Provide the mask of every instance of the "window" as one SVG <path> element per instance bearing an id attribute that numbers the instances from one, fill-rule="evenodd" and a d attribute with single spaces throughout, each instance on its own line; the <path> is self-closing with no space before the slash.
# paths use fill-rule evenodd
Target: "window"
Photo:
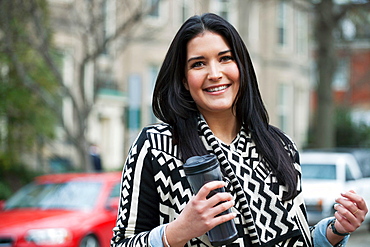
<path id="1" fill-rule="evenodd" d="M 128 129 L 132 131 L 136 131 L 140 128 L 141 122 L 141 114 L 142 92 L 142 79 L 140 75 L 138 74 L 132 74 L 129 76 L 128 83 L 128 103 L 129 101 L 127 116 L 127 123 Z"/>
<path id="2" fill-rule="evenodd" d="M 182 4 L 181 11 L 182 16 L 181 21 L 184 22 L 185 22 L 188 16 L 188 8 L 185 2 Z"/>
<path id="3" fill-rule="evenodd" d="M 307 16 L 303 13 L 299 11 L 296 11 L 295 13 L 296 27 L 295 25 L 296 37 L 296 53 L 302 55 L 306 55 L 308 50 L 308 25 Z"/>
<path id="4" fill-rule="evenodd" d="M 342 58 L 344 59 L 339 59 L 338 63 L 337 61 L 337 66 L 336 70 L 334 74 L 333 85 L 333 89 L 337 91 L 347 91 L 348 87 L 349 77 L 349 63 L 348 59 L 346 59 Z"/>
<path id="5" fill-rule="evenodd" d="M 346 165 L 345 172 L 345 177 L 346 181 L 348 181 L 355 180 L 355 179 L 351 171 L 348 166 L 349 165 Z"/>
<path id="6" fill-rule="evenodd" d="M 144 13 L 147 13 L 144 19 L 145 25 L 148 25 L 148 28 L 153 27 L 158 27 L 164 25 L 168 22 L 169 15 L 168 14 L 171 5 L 168 1 L 154 0 L 145 0 L 147 1 L 143 1 L 143 7 Z"/>
<path id="7" fill-rule="evenodd" d="M 282 46 L 288 45 L 287 44 L 287 30 L 288 20 L 287 9 L 287 5 L 286 1 L 282 0 L 280 1 L 279 1 L 277 9 L 278 13 L 277 14 L 277 20 L 278 44 Z"/>
<path id="8" fill-rule="evenodd" d="M 363 176 L 364 177 L 370 177 L 370 149 L 356 149 L 352 151 L 352 154 L 355 158 L 356 159 L 360 169 Z M 364 115 L 367 113 L 363 112 L 362 111 L 362 115 Z"/>
<path id="9" fill-rule="evenodd" d="M 150 83 L 148 88 L 147 86 L 148 92 L 147 90 L 146 94 L 151 96 L 145 98 L 150 99 L 148 103 L 147 101 L 146 104 L 149 109 L 148 108 L 149 116 L 149 124 L 157 122 L 157 119 L 153 113 L 152 108 L 152 97 L 154 89 L 155 84 L 159 70 L 159 67 L 155 65 L 151 65 L 150 67 L 149 65 L 149 81 Z"/>
<path id="10" fill-rule="evenodd" d="M 115 198 L 120 196 L 120 193 L 121 183 L 116 183 L 118 184 L 115 184 L 109 196 L 109 198 Z"/>
<path id="11" fill-rule="evenodd" d="M 14 208 L 26 208 L 31 207 L 36 208 L 51 209 L 53 208 L 62 209 L 88 210 L 92 209 L 97 201 L 102 185 L 101 183 L 88 181 L 68 181 L 63 183 L 51 183 L 41 184 L 31 183 L 17 192 L 7 203 L 6 207 L 7 209 Z"/>
<path id="12" fill-rule="evenodd" d="M 185 22 L 190 16 L 194 14 L 194 5 L 193 1 L 183 0 L 182 0 L 181 7 L 181 23 Z"/>
<path id="13" fill-rule="evenodd" d="M 156 19 L 160 17 L 160 11 L 159 4 L 159 0 L 147 0 L 149 11 L 149 15 L 151 18 L 155 18 Z"/>
<path id="14" fill-rule="evenodd" d="M 302 172 L 302 180 L 308 179 L 327 180 L 336 180 L 336 165 L 334 164 L 301 164 Z"/>
<path id="15" fill-rule="evenodd" d="M 220 6 L 219 15 L 226 19 L 227 20 L 231 19 L 229 17 L 229 1 L 227 0 L 219 0 Z"/>
<path id="16" fill-rule="evenodd" d="M 233 6 L 232 5 L 234 1 L 232 0 L 214 0 L 210 2 L 210 6 L 211 12 L 213 12 L 221 16 L 225 19 L 229 21 L 229 22 L 233 22 L 232 17 L 233 17 L 231 13 L 233 13 L 236 11 L 231 11 Z"/>
<path id="17" fill-rule="evenodd" d="M 291 86 L 287 84 L 280 84 L 278 88 L 278 104 L 277 108 L 278 120 L 279 127 L 285 132 L 288 132 L 290 127 L 291 112 L 291 107 L 293 107 L 293 94 Z"/>
<path id="18" fill-rule="evenodd" d="M 116 11 L 115 13 L 116 7 L 116 0 L 106 0 L 102 2 L 103 20 L 103 36 L 104 40 L 111 36 L 115 33 L 116 25 Z M 107 53 L 106 47 L 104 53 Z"/>
<path id="19" fill-rule="evenodd" d="M 63 81 L 66 87 L 72 87 L 74 80 L 74 66 L 75 66 L 73 54 L 74 50 L 70 49 L 66 49 L 63 51 L 61 51 L 62 57 L 62 69 Z M 62 107 L 64 123 L 64 124 L 69 127 L 73 126 L 73 118 L 74 120 L 73 114 L 75 110 L 74 109 L 73 104 L 71 98 L 67 97 L 63 97 Z M 60 134 L 64 133 L 63 132 L 60 128 Z"/>

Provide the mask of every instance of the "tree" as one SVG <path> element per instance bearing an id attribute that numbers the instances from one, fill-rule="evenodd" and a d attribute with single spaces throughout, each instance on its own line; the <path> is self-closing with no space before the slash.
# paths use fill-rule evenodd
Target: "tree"
<path id="1" fill-rule="evenodd" d="M 53 129 L 56 122 L 56 118 L 53 112 L 43 104 L 42 100 L 34 94 L 42 87 L 53 95 L 56 91 L 56 86 L 55 79 L 48 70 L 46 64 L 37 55 L 30 45 L 22 39 L 24 34 L 28 32 L 28 28 L 25 24 L 30 17 L 28 12 L 19 11 L 16 7 L 16 3 L 12 1 L 0 1 L 0 32 L 1 36 L 0 55 L 0 120 L 0 144 L 1 148 L 0 155 L 0 162 L 4 169 L 8 169 L 12 165 L 19 163 L 22 154 L 33 152 L 40 155 L 44 142 L 54 137 Z M 12 59 L 16 58 L 29 72 L 28 75 L 29 80 L 38 81 L 37 85 L 32 86 L 27 83 L 27 88 L 17 72 Z M 46 12 L 45 5 L 40 0 L 40 11 Z M 10 52 L 9 45 L 5 42 L 10 42 L 14 50 Z M 39 158 L 38 166 L 43 166 L 42 158 Z M 58 101 L 57 96 L 54 101 Z"/>
<path id="2" fill-rule="evenodd" d="M 111 52 L 115 46 L 114 52 L 121 52 L 135 36 L 135 31 L 145 16 L 151 13 L 158 5 L 159 0 L 153 0 L 150 6 L 146 0 L 137 1 L 125 0 L 110 1 L 106 0 L 97 0 L 85 1 L 81 0 L 67 1 L 60 7 L 65 9 L 59 16 L 55 17 L 51 23 L 47 22 L 47 17 L 42 9 L 47 3 L 46 1 L 34 0 L 24 1 L 20 0 L 6 1 L 2 0 L 0 8 L 5 28 L 0 40 L 5 44 L 5 48 L 21 82 L 43 101 L 46 106 L 53 110 L 69 141 L 74 145 L 84 170 L 89 170 L 88 142 L 86 136 L 88 125 L 88 118 L 95 103 L 100 86 L 92 68 L 96 65 L 98 60 L 101 55 Z M 12 30 L 11 22 L 18 16 L 11 16 L 17 11 L 30 14 L 26 20 L 27 32 L 22 34 L 22 39 L 30 45 L 37 56 L 45 63 L 58 85 L 58 97 L 69 100 L 73 107 L 73 124 L 69 125 L 65 121 L 60 104 L 52 93 L 30 76 L 31 72 L 20 59 L 11 36 L 6 33 Z M 79 56 L 74 57 L 76 66 L 76 75 L 72 85 L 66 85 L 62 73 L 62 68 L 53 54 L 53 48 L 48 41 L 52 40 L 51 33 L 52 25 L 58 25 L 70 39 L 74 39 L 79 46 Z M 121 13 L 113 23 L 115 28 L 111 28 L 105 21 L 112 11 L 116 11 Z M 109 6 L 115 1 L 116 6 Z"/>
<path id="3" fill-rule="evenodd" d="M 335 112 L 336 124 L 335 132 L 336 140 L 335 147 L 370 147 L 370 127 L 364 123 L 356 123 L 352 120 L 350 110 L 345 107 L 338 107 Z"/>
<path id="4" fill-rule="evenodd" d="M 317 79 L 317 110 L 314 123 L 313 141 L 313 145 L 318 148 L 329 148 L 335 146 L 335 128 L 334 109 L 332 85 L 334 73 L 336 69 L 337 53 L 336 45 L 338 44 L 338 39 L 336 35 L 340 29 L 343 18 L 360 9 L 370 8 L 370 4 L 369 1 L 348 1 L 344 4 L 337 3 L 333 0 L 323 0 L 321 1 L 311 1 L 314 6 L 314 19 L 315 23 L 314 28 L 314 36 L 317 48 L 316 49 Z"/>
<path id="5" fill-rule="evenodd" d="M 338 44 L 344 41 L 341 35 L 342 21 L 350 16 L 359 16 L 363 15 L 362 21 L 369 23 L 368 12 L 370 8 L 370 0 L 346 0 L 342 1 L 336 0 L 312 0 L 308 1 L 296 0 L 292 0 L 292 4 L 296 7 L 302 8 L 313 13 L 313 37 L 315 45 L 314 54 L 316 61 L 316 84 L 317 106 L 315 113 L 312 129 L 312 136 L 308 137 L 313 141 L 309 145 L 316 148 L 330 148 L 335 146 L 335 109 L 333 99 L 333 91 L 332 86 L 335 72 L 337 68 L 338 52 Z"/>

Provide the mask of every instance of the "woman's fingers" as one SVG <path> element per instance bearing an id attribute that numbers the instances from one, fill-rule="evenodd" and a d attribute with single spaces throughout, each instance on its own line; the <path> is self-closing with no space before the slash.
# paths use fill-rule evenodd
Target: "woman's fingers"
<path id="1" fill-rule="evenodd" d="M 214 217 L 222 213 L 233 206 L 234 206 L 234 202 L 233 198 L 231 194 L 226 192 L 217 192 L 216 190 L 221 188 L 225 186 L 225 182 L 221 181 L 214 181 L 207 183 L 201 188 L 196 196 L 196 198 L 202 201 L 205 201 L 208 214 Z"/>
<path id="2" fill-rule="evenodd" d="M 231 220 L 235 218 L 236 216 L 236 214 L 231 212 L 231 213 L 224 214 L 220 214 L 226 211 L 227 209 L 231 208 L 234 204 L 234 203 L 230 201 L 231 202 L 226 202 L 221 205 L 216 206 L 219 207 L 223 205 L 226 207 L 222 207 L 218 210 L 215 212 L 222 212 L 218 214 L 215 215 L 217 216 L 212 219 L 212 222 L 215 227 L 216 226 L 223 223 Z"/>
<path id="3" fill-rule="evenodd" d="M 358 195 L 353 191 L 348 191 L 340 195 L 343 196 L 335 200 L 338 204 L 334 207 L 336 211 L 335 216 L 339 224 L 337 227 L 338 231 L 343 232 L 351 232 L 355 231 L 359 227 L 360 227 L 365 218 L 368 211 L 367 205 L 362 197 Z"/>
<path id="4" fill-rule="evenodd" d="M 338 224 L 339 222 L 339 226 L 336 226 L 337 230 L 342 233 L 351 232 L 355 231 L 361 224 L 363 222 L 355 218 L 355 216 L 347 209 L 341 205 L 339 204 L 338 203 L 335 207 L 335 208 L 337 211 L 335 212 L 335 216 L 337 219 Z"/>
<path id="5" fill-rule="evenodd" d="M 217 189 L 219 189 L 225 186 L 225 182 L 223 181 L 212 181 L 205 184 L 204 184 L 198 192 L 196 196 L 197 197 L 202 199 L 206 199 L 211 192 Z"/>
<path id="6" fill-rule="evenodd" d="M 213 195 L 209 197 L 212 192 L 225 186 L 224 181 L 213 181 L 204 185 L 194 197 L 190 200 L 176 220 L 171 223 L 170 229 L 177 229 L 178 235 L 177 237 L 183 239 L 189 239 L 200 236 L 214 227 L 236 217 L 233 213 L 225 214 L 221 214 L 235 204 L 231 194 L 226 192 L 213 193 Z"/>
<path id="7" fill-rule="evenodd" d="M 353 191 L 347 191 L 349 192 L 341 193 L 342 197 L 337 199 L 336 202 L 342 205 L 348 212 L 344 212 L 344 214 L 350 218 L 357 218 L 363 221 L 368 211 L 368 209 L 365 201 L 362 197 L 358 195 Z"/>

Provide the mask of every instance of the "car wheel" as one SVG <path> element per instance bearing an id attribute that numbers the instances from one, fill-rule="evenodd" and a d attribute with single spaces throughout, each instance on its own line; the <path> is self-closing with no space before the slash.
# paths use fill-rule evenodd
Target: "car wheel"
<path id="1" fill-rule="evenodd" d="M 100 245 L 96 237 L 92 235 L 87 235 L 89 236 L 85 236 L 81 241 L 79 247 L 100 247 Z"/>

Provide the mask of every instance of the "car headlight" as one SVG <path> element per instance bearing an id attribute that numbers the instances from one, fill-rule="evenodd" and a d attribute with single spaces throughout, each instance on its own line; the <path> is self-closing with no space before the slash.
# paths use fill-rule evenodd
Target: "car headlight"
<path id="1" fill-rule="evenodd" d="M 67 229 L 61 228 L 48 228 L 46 229 L 33 229 L 28 231 L 26 235 L 26 240 L 30 242 L 33 242 L 38 245 L 49 245 L 62 244 L 66 242 L 70 239 L 71 239 L 71 235 L 69 231 Z"/>

